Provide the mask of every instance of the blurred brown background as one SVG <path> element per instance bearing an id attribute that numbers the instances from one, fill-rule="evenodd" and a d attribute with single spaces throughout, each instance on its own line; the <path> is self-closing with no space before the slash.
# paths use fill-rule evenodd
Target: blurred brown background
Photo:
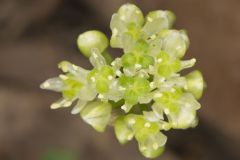
<path id="1" fill-rule="evenodd" d="M 208 86 L 201 101 L 202 105 L 199 115 L 200 123 L 197 128 L 184 131 L 172 131 L 167 134 L 169 138 L 166 151 L 159 159 L 166 160 L 240 160 L 240 154 L 240 21 L 240 0 L 127 0 L 43 0 L 39 1 L 33 0 L 0 0 L 0 160 L 124 160 L 145 160 L 138 151 L 135 142 L 122 146 L 118 143 L 111 128 L 102 134 L 97 133 L 80 119 L 79 116 L 71 116 L 68 109 L 50 110 L 49 105 L 61 95 L 39 89 L 39 84 L 48 78 L 58 74 L 57 63 L 65 59 L 87 68 L 90 68 L 88 60 L 81 56 L 76 47 L 76 39 L 79 33 L 92 29 L 98 29 L 110 35 L 109 23 L 112 13 L 116 11 L 120 5 L 126 2 L 134 2 L 146 13 L 151 10 L 164 9 L 172 10 L 177 15 L 176 28 L 186 28 L 192 43 L 186 58 L 196 57 L 198 61 L 196 67 L 202 71 Z M 50 158 L 55 156 L 60 158 Z"/>

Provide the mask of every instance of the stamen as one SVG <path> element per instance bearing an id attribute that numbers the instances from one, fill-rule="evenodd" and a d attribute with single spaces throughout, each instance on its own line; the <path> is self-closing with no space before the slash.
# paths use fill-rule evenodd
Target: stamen
<path id="1" fill-rule="evenodd" d="M 154 82 L 150 82 L 150 88 L 154 89 L 153 88 L 155 87 L 155 83 Z"/>
<path id="2" fill-rule="evenodd" d="M 63 65 L 61 69 L 64 71 L 62 72 L 67 72 L 68 71 L 68 67 L 65 65 Z"/>
<path id="3" fill-rule="evenodd" d="M 139 64 L 135 64 L 135 68 L 137 69 L 141 69 L 142 65 Z"/>
<path id="4" fill-rule="evenodd" d="M 95 59 L 99 57 L 98 56 L 97 54 L 93 52 L 93 54 L 92 52 L 93 56 Z"/>
<path id="5" fill-rule="evenodd" d="M 61 107 L 60 104 L 56 103 L 54 103 L 49 107 L 52 109 L 56 109 Z"/>
<path id="6" fill-rule="evenodd" d="M 156 38 L 156 34 L 154 34 L 149 38 L 154 39 Z"/>
<path id="7" fill-rule="evenodd" d="M 130 140 L 131 140 L 133 136 L 132 135 L 128 135 L 127 139 Z"/>
<path id="8" fill-rule="evenodd" d="M 170 92 L 172 92 L 172 93 L 176 91 L 176 89 L 172 88 L 171 87 Z"/>
<path id="9" fill-rule="evenodd" d="M 99 94 L 98 97 L 99 99 L 103 99 L 105 97 L 101 94 Z"/>
<path id="10" fill-rule="evenodd" d="M 129 124 L 133 125 L 133 123 L 134 125 L 136 121 L 133 119 L 132 118 L 129 122 Z"/>
<path id="11" fill-rule="evenodd" d="M 118 33 L 118 31 L 115 27 L 113 30 L 113 36 L 116 36 Z"/>
<path id="12" fill-rule="evenodd" d="M 154 96 L 154 98 L 158 98 L 162 97 L 163 94 L 161 93 L 155 93 Z"/>
<path id="13" fill-rule="evenodd" d="M 162 61 L 161 57 L 160 59 L 159 57 L 157 60 L 158 63 L 161 63 Z"/>
<path id="14" fill-rule="evenodd" d="M 59 77 L 63 80 L 65 80 L 69 78 L 65 75 L 60 75 Z"/>
<path id="15" fill-rule="evenodd" d="M 117 76 L 121 76 L 122 74 L 120 70 L 117 70 L 116 73 Z"/>
<path id="16" fill-rule="evenodd" d="M 183 49 L 181 48 L 183 47 L 179 46 L 175 48 L 178 50 Z"/>
<path id="17" fill-rule="evenodd" d="M 170 112 L 168 108 L 165 108 L 164 111 L 167 116 Z"/>
<path id="18" fill-rule="evenodd" d="M 144 124 L 144 127 L 148 128 L 152 125 L 148 122 Z"/>
<path id="19" fill-rule="evenodd" d="M 191 61 L 194 65 L 196 63 L 196 59 L 194 58 L 192 58 Z"/>
<path id="20" fill-rule="evenodd" d="M 166 124 L 163 124 L 162 127 L 164 130 L 167 130 L 168 128 Z"/>
<path id="21" fill-rule="evenodd" d="M 68 101 L 64 103 L 63 106 L 63 107 L 67 107 L 71 106 L 72 102 L 70 101 Z"/>
<path id="22" fill-rule="evenodd" d="M 138 10 L 137 9 L 136 14 L 139 14 L 142 13 Z"/>
<path id="23" fill-rule="evenodd" d="M 144 145 L 143 147 L 141 147 L 143 151 L 147 149 Z"/>
<path id="24" fill-rule="evenodd" d="M 149 69 L 152 70 L 154 67 L 151 65 L 149 65 Z"/>
<path id="25" fill-rule="evenodd" d="M 160 81 L 161 83 L 165 81 L 165 78 L 161 78 Z"/>
<path id="26" fill-rule="evenodd" d="M 95 82 L 97 80 L 93 77 L 91 77 L 92 82 Z"/>
<path id="27" fill-rule="evenodd" d="M 126 105 L 122 105 L 121 108 L 122 110 L 126 111 L 127 109 Z"/>
<path id="28" fill-rule="evenodd" d="M 128 75 L 132 75 L 132 72 L 128 69 L 124 69 L 125 74 Z"/>
<path id="29" fill-rule="evenodd" d="M 119 90 L 122 91 L 126 90 L 127 89 L 121 86 L 119 86 Z"/>
<path id="30" fill-rule="evenodd" d="M 74 70 L 78 70 L 78 67 L 76 65 L 72 65 L 72 66 Z"/>
<path id="31" fill-rule="evenodd" d="M 113 66 L 117 65 L 116 64 L 116 62 L 114 61 L 110 64 Z"/>
<path id="32" fill-rule="evenodd" d="M 152 22 L 153 20 L 153 19 L 149 17 L 148 16 L 147 21 Z"/>
<path id="33" fill-rule="evenodd" d="M 184 105 L 189 108 L 190 106 L 191 108 L 191 104 L 187 103 Z"/>
<path id="34" fill-rule="evenodd" d="M 175 122 L 172 123 L 173 126 L 177 126 L 177 123 Z"/>
<path id="35" fill-rule="evenodd" d="M 124 21 L 125 21 L 126 17 L 125 19 L 125 16 L 121 16 L 120 19 Z"/>
<path id="36" fill-rule="evenodd" d="M 42 88 L 44 88 L 44 89 L 49 87 L 50 85 L 50 83 L 49 82 L 45 82 L 42 84 Z"/>
<path id="37" fill-rule="evenodd" d="M 109 77 L 108 75 L 108 80 L 112 80 L 113 78 L 114 77 L 110 75 Z"/>

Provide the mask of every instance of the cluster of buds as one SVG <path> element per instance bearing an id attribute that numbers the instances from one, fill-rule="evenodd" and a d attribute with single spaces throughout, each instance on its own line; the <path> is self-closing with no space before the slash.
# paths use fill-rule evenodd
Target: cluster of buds
<path id="1" fill-rule="evenodd" d="M 113 15 L 110 25 L 112 32 L 110 43 L 111 48 L 119 48 L 123 50 L 122 56 L 113 60 L 107 50 L 109 44 L 109 40 L 102 32 L 96 31 L 89 31 L 80 35 L 77 41 L 78 46 L 82 54 L 88 57 L 93 67 L 93 70 L 87 70 L 66 61 L 61 62 L 58 67 L 65 73 L 57 77 L 49 79 L 42 84 L 40 88 L 56 91 L 62 93 L 62 98 L 51 105 L 52 109 L 73 106 L 71 113 L 80 115 L 85 122 L 89 124 L 96 130 L 100 132 L 104 131 L 107 125 L 114 126 L 115 133 L 119 143 L 123 144 L 135 138 L 138 143 L 139 150 L 146 158 L 154 158 L 160 155 L 164 150 L 167 138 L 162 132 L 172 129 L 184 129 L 196 126 L 198 121 L 196 113 L 200 106 L 198 100 L 202 95 L 204 87 L 204 81 L 202 75 L 199 71 L 193 71 L 186 75 L 180 75 L 181 70 L 192 67 L 196 61 L 194 58 L 189 60 L 182 60 L 189 46 L 189 39 L 184 30 L 176 30 L 171 28 L 176 18 L 172 12 L 159 10 L 150 12 L 144 19 L 143 14 L 139 8 L 132 4 L 125 4 Z"/>

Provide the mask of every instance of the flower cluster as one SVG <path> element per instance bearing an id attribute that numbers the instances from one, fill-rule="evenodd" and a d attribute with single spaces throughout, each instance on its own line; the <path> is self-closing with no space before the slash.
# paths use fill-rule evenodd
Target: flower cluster
<path id="1" fill-rule="evenodd" d="M 40 88 L 56 91 L 62 93 L 62 98 L 51 105 L 52 109 L 73 106 L 72 114 L 80 114 L 83 120 L 99 132 L 103 132 L 108 124 L 114 126 L 116 136 L 120 143 L 124 144 L 134 138 L 137 140 L 140 152 L 147 158 L 154 158 L 160 155 L 163 151 L 167 138 L 162 132 L 172 129 L 184 129 L 196 126 L 197 122 L 196 112 L 200 107 L 198 100 L 202 95 L 204 84 L 203 78 L 200 72 L 196 70 L 186 75 L 182 76 L 179 72 L 194 65 L 196 61 L 194 58 L 189 60 L 182 60 L 189 46 L 189 39 L 184 30 L 176 30 L 171 28 L 175 20 L 175 16 L 172 12 L 159 10 L 151 12 L 144 18 L 143 14 L 139 8 L 132 4 L 125 4 L 113 15 L 110 25 L 112 32 L 110 43 L 111 48 L 119 48 L 123 50 L 122 56 L 113 60 L 107 51 L 109 43 L 108 39 L 102 32 L 96 31 L 89 31 L 80 35 L 77 42 L 80 50 L 90 61 L 93 66 L 93 70 L 87 70 L 66 61 L 60 62 L 59 67 L 64 73 L 57 77 L 49 79 L 42 84 Z"/>

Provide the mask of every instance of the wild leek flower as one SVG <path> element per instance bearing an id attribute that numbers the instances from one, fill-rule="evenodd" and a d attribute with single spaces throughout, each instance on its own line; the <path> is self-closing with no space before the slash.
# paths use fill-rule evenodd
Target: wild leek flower
<path id="1" fill-rule="evenodd" d="M 122 56 L 113 60 L 107 50 L 109 44 L 109 40 L 102 32 L 96 31 L 89 31 L 80 35 L 77 42 L 79 48 L 83 55 L 88 57 L 93 67 L 92 70 L 87 70 L 66 61 L 60 62 L 59 67 L 64 73 L 57 77 L 49 79 L 42 84 L 40 88 L 61 92 L 63 97 L 51 105 L 52 109 L 73 106 L 71 114 L 79 114 L 85 122 L 89 124 L 97 131 L 103 132 L 108 124 L 114 126 L 116 137 L 122 145 L 134 138 L 137 140 L 140 152 L 147 158 L 154 158 L 160 155 L 164 150 L 167 138 L 162 132 L 172 129 L 184 129 L 196 126 L 198 121 L 196 113 L 200 106 L 198 99 L 201 98 L 204 87 L 204 81 L 201 72 L 197 71 L 193 71 L 186 75 L 181 75 L 180 72 L 184 69 L 192 67 L 196 61 L 194 58 L 189 60 L 182 60 L 189 46 L 189 40 L 185 31 L 172 29 L 175 18 L 173 12 L 159 10 L 151 12 L 144 18 L 143 14 L 139 8 L 132 4 L 124 4 L 117 12 L 113 14 L 110 26 L 112 33 L 110 41 L 110 46 L 114 48 L 119 48 L 123 50 Z"/>

